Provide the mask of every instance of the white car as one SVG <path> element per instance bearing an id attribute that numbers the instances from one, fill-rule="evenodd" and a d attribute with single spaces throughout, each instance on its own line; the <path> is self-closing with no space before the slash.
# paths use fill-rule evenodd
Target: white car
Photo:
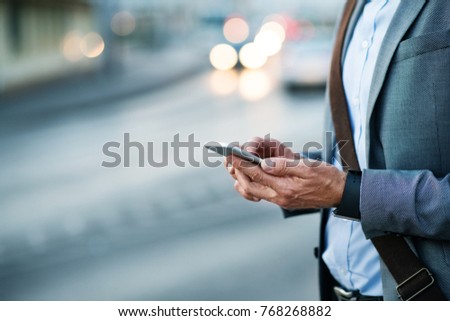
<path id="1" fill-rule="evenodd" d="M 331 40 L 326 39 L 324 40 L 311 39 L 302 41 L 286 43 L 282 51 L 281 68 L 281 80 L 284 86 L 289 89 L 293 89 L 305 87 L 321 87 L 325 86 L 330 67 L 332 46 Z"/>

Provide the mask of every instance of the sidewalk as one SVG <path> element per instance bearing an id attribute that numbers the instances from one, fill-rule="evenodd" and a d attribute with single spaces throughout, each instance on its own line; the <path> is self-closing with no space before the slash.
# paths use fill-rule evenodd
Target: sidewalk
<path id="1" fill-rule="evenodd" d="M 197 48 L 171 48 L 152 52 L 148 51 L 136 51 L 127 55 L 121 64 L 107 70 L 72 76 L 41 85 L 18 92 L 6 94 L 0 98 L 0 118 L 12 120 L 38 117 L 77 111 L 88 108 L 94 108 L 109 102 L 157 89 L 187 78 L 208 68 L 208 53 L 202 52 Z"/>

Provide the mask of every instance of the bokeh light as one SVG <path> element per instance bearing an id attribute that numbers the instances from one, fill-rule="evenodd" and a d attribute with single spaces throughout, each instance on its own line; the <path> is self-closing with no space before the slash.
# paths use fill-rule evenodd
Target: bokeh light
<path id="1" fill-rule="evenodd" d="M 134 31 L 136 27 L 136 23 L 135 18 L 130 12 L 126 11 L 122 11 L 117 13 L 113 16 L 113 17 L 111 21 L 111 28 L 114 33 L 120 36 L 126 36 L 130 34 Z"/>
<path id="2" fill-rule="evenodd" d="M 228 70 L 233 68 L 237 64 L 238 60 L 238 55 L 235 49 L 231 45 L 225 44 L 218 44 L 211 49 L 209 57 L 211 63 L 213 67 L 219 70 Z"/>
<path id="3" fill-rule="evenodd" d="M 105 46 L 104 42 L 102 38 L 98 33 L 92 32 L 87 34 L 82 38 L 80 45 L 80 48 L 83 55 L 89 58 L 94 58 L 100 56 L 104 50 Z"/>
<path id="4" fill-rule="evenodd" d="M 61 49 L 64 56 L 67 60 L 72 62 L 76 62 L 82 59 L 83 58 L 83 54 L 81 51 L 80 46 L 82 39 L 82 37 L 80 33 L 76 31 L 73 31 L 66 34 L 63 40 Z"/>
<path id="5" fill-rule="evenodd" d="M 239 53 L 239 59 L 242 65 L 247 68 L 254 69 L 261 68 L 267 61 L 267 56 L 262 52 L 261 48 L 254 43 L 248 43 L 242 47 Z"/>
<path id="6" fill-rule="evenodd" d="M 225 96 L 231 94 L 237 90 L 238 84 L 238 76 L 236 70 L 215 70 L 211 73 L 209 81 L 211 89 L 214 94 L 221 96 Z"/>
<path id="7" fill-rule="evenodd" d="M 269 30 L 277 34 L 281 42 L 285 42 L 284 41 L 286 37 L 286 32 L 284 26 L 279 23 L 274 21 L 269 21 L 271 22 L 266 22 L 261 28 L 261 32 L 263 32 L 267 30 Z"/>
<path id="8" fill-rule="evenodd" d="M 232 43 L 241 43 L 246 40 L 249 34 L 249 27 L 247 23 L 244 19 L 238 17 L 234 17 L 227 20 L 224 25 L 223 30 L 224 35 L 227 40 Z"/>
<path id="9" fill-rule="evenodd" d="M 255 101 L 264 98 L 270 91 L 272 87 L 271 81 L 269 77 L 265 71 L 261 70 L 243 70 L 240 76 L 239 83 L 239 91 L 242 97 L 246 100 L 251 101 Z"/>
<path id="10" fill-rule="evenodd" d="M 270 29 L 266 29 L 260 31 L 255 37 L 255 43 L 260 49 L 264 55 L 268 56 L 272 56 L 276 54 L 280 51 L 282 46 L 282 42 L 278 34 L 274 31 Z"/>

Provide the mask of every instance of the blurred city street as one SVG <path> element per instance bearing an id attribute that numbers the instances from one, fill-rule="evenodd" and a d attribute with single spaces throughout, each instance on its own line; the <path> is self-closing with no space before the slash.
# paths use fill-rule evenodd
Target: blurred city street
<path id="1" fill-rule="evenodd" d="M 324 57 L 306 64 L 308 68 L 320 66 L 301 77 L 303 89 L 292 92 L 292 77 L 285 83 L 283 69 L 286 63 L 283 54 L 274 55 L 260 67 L 233 66 L 229 68 L 216 67 L 209 52 L 221 34 L 222 20 L 219 29 L 197 31 L 183 41 L 167 43 L 159 49 L 118 45 L 115 52 L 104 52 L 97 64 L 84 62 L 92 52 L 82 53 L 87 57 L 57 76 L 18 80 L 18 69 L 9 72 L 17 78 L 0 77 L 0 300 L 318 300 L 317 261 L 312 252 L 318 242 L 318 214 L 285 219 L 277 206 L 265 202 L 255 203 L 242 199 L 233 187 L 233 181 L 223 166 L 209 167 L 203 163 L 204 144 L 211 141 L 243 143 L 251 137 L 268 135 L 284 142 L 293 142 L 293 150 L 300 151 L 306 142 L 321 142 L 324 94 L 322 70 L 326 67 L 326 47 Z M 119 142 L 122 156 L 125 134 L 145 148 L 145 166 L 139 166 L 138 147 L 130 148 L 131 166 L 104 167 L 101 163 L 112 159 L 104 154 L 103 146 L 109 142 Z M 170 144 L 176 136 L 185 143 L 191 134 L 200 145 L 193 154 L 199 166 L 188 163 L 188 150 L 182 148 L 179 156 L 186 166 L 176 166 Z M 158 162 L 164 158 L 164 143 L 168 143 L 168 166 L 161 167 L 149 166 L 148 159 Z M 73 59 L 73 52 L 64 52 L 67 60 Z M 186 26 L 181 23 L 174 32 Z"/>
<path id="2" fill-rule="evenodd" d="M 268 204 L 254 204 L 241 199 L 232 187 L 232 182 L 224 168 L 191 167 L 179 168 L 172 164 L 168 168 L 134 167 L 102 168 L 102 145 L 109 140 L 122 141 L 122 133 L 129 132 L 132 139 L 137 141 L 170 142 L 177 132 L 183 139 L 193 132 L 198 141 L 242 141 L 254 135 L 271 135 L 285 141 L 294 140 L 297 148 L 307 141 L 320 139 L 320 129 L 316 126 L 322 115 L 322 96 L 320 92 L 307 93 L 302 96 L 288 96 L 281 88 L 276 88 L 263 100 L 248 103 L 237 94 L 217 98 L 210 88 L 211 72 L 207 71 L 188 81 L 178 83 L 161 91 L 100 106 L 71 117 L 54 118 L 44 123 L 30 123 L 30 129 L 2 134 L 1 203 L 1 299 L 237 299 L 317 299 L 315 261 L 312 253 L 317 241 L 317 216 L 283 220 L 280 209 Z"/>

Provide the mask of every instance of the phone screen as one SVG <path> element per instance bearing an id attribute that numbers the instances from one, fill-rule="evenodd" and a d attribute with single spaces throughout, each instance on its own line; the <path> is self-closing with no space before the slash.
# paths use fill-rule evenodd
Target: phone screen
<path id="1" fill-rule="evenodd" d="M 223 156 L 227 156 L 232 155 L 239 157 L 243 159 L 251 162 L 255 164 L 261 164 L 262 160 L 261 158 L 244 150 L 242 150 L 239 146 L 227 144 L 225 143 L 210 143 L 205 145 L 205 148 L 209 149 Z"/>

